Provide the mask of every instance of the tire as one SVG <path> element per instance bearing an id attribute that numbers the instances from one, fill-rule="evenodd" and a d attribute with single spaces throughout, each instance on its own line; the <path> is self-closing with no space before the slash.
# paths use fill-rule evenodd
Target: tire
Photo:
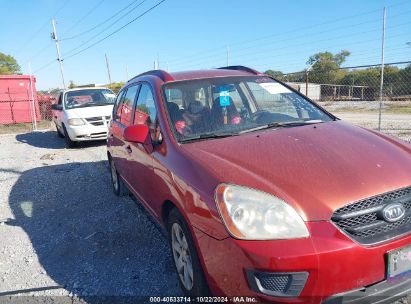
<path id="1" fill-rule="evenodd" d="M 65 126 L 63 124 L 64 137 L 66 145 L 68 148 L 72 148 L 76 147 L 78 143 L 74 141 L 71 140 L 69 136 Z"/>
<path id="2" fill-rule="evenodd" d="M 128 189 L 122 180 L 117 170 L 113 161 L 112 160 L 110 156 L 109 159 L 110 173 L 112 184 L 112 188 L 115 195 L 119 196 L 119 197 L 128 195 L 129 193 Z"/>
<path id="3" fill-rule="evenodd" d="M 57 126 L 57 124 L 54 126 L 56 126 L 57 136 L 60 138 L 64 138 L 65 137 L 63 133 L 61 133 L 61 132 Z"/>
<path id="4" fill-rule="evenodd" d="M 185 220 L 176 208 L 175 208 L 170 211 L 167 223 L 167 227 L 170 246 L 174 264 L 180 285 L 185 294 L 192 297 L 199 296 L 208 296 L 210 293 L 198 255 L 194 243 L 192 236 Z M 179 241 L 178 235 L 180 235 L 180 239 Z M 190 269 L 190 262 L 191 264 L 191 272 Z M 186 275 L 188 276 L 186 280 Z"/>

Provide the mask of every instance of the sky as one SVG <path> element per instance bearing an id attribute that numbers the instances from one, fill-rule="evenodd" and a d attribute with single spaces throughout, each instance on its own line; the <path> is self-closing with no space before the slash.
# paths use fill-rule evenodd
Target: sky
<path id="1" fill-rule="evenodd" d="M 29 74 L 29 64 L 37 80 L 37 89 L 46 90 L 63 86 L 54 41 L 49 37 L 52 31 L 51 18 L 57 20 L 57 36 L 60 41 L 66 84 L 71 80 L 76 84 L 105 84 L 109 82 L 105 58 L 107 53 L 112 81 L 125 81 L 138 74 L 154 68 L 154 61 L 158 60 L 159 67 L 164 70 L 175 71 L 218 67 L 227 65 L 227 53 L 229 65 L 244 65 L 263 71 L 269 69 L 291 72 L 303 70 L 309 57 L 317 52 L 328 51 L 336 53 L 344 49 L 352 52 L 343 66 L 378 64 L 381 60 L 381 44 L 383 7 L 387 8 L 385 52 L 385 62 L 411 61 L 411 0 L 346 0 L 342 1 L 308 0 L 283 1 L 271 0 L 164 0 L 105 0 L 0 0 L 0 9 L 3 13 L 0 22 L 0 51 L 16 58 L 24 74 Z"/>

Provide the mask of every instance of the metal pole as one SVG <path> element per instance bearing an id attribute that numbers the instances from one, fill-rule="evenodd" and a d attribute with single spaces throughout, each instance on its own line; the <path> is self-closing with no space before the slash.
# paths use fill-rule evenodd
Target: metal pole
<path id="1" fill-rule="evenodd" d="M 227 67 L 230 66 L 230 54 L 229 47 L 227 44 L 226 49 L 226 65 Z"/>
<path id="2" fill-rule="evenodd" d="M 306 74 L 306 94 L 305 94 L 308 98 L 308 75 L 309 73 L 307 69 Z"/>
<path id="3" fill-rule="evenodd" d="M 106 63 L 108 74 L 110 86 L 110 90 L 112 86 L 112 83 L 110 71 L 108 59 L 107 55 L 105 52 L 105 57 Z"/>
<path id="4" fill-rule="evenodd" d="M 63 64 L 63 60 L 61 57 L 60 49 L 59 45 L 59 41 L 57 37 L 56 26 L 55 22 L 56 23 L 54 19 L 52 19 L 52 25 L 53 29 L 52 38 L 54 40 L 56 44 L 57 56 L 58 56 L 57 60 L 59 61 L 61 74 L 63 86 L 63 89 L 66 89 L 65 78 L 64 80 Z"/>
<path id="5" fill-rule="evenodd" d="M 29 63 L 29 72 L 30 82 L 31 100 L 31 104 L 32 112 L 31 110 L 32 119 L 33 131 L 35 131 L 37 130 L 36 111 L 34 98 L 33 79 L 31 65 L 30 61 Z"/>
<path id="6" fill-rule="evenodd" d="M 381 131 L 381 117 L 383 105 L 383 94 L 384 74 L 384 58 L 385 38 L 386 18 L 386 9 L 384 6 L 383 15 L 383 20 L 382 39 L 381 58 L 381 69 L 380 88 L 380 95 L 379 114 L 378 127 L 378 131 Z"/>

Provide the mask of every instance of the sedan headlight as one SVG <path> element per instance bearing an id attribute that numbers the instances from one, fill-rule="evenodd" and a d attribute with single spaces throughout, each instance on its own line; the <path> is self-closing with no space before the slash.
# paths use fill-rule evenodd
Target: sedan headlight
<path id="1" fill-rule="evenodd" d="M 83 120 L 79 118 L 70 118 L 72 119 L 68 119 L 68 124 L 71 126 L 76 126 L 83 125 L 85 124 Z"/>
<path id="2" fill-rule="evenodd" d="M 292 207 L 282 200 L 272 195 L 263 192 L 248 188 L 234 185 L 220 184 L 216 190 L 216 200 L 219 211 L 226 227 L 232 236 L 239 239 L 256 240 L 289 239 L 308 237 L 309 233 L 304 222 L 297 212 Z"/>

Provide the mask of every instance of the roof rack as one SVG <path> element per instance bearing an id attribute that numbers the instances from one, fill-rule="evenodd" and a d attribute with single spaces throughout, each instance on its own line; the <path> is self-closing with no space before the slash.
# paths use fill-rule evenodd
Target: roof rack
<path id="1" fill-rule="evenodd" d="M 243 66 L 239 65 L 235 65 L 237 66 L 229 66 L 217 68 L 219 69 L 236 70 L 243 71 L 256 75 L 262 75 L 264 74 L 248 67 Z"/>
<path id="2" fill-rule="evenodd" d="M 155 76 L 159 78 L 163 81 L 166 82 L 174 80 L 174 78 L 167 72 L 163 70 L 152 70 L 145 72 L 138 75 L 128 80 L 128 82 L 142 76 Z"/>

